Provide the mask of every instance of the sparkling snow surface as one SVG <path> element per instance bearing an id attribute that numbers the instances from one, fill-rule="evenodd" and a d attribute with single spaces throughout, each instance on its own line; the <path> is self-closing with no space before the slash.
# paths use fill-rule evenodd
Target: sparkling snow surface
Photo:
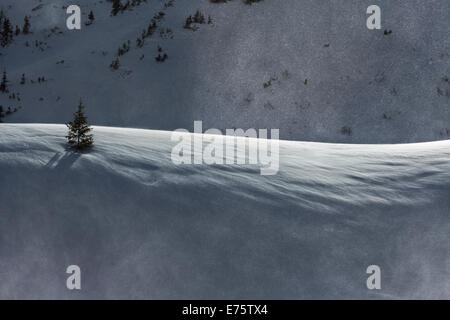
<path id="1" fill-rule="evenodd" d="M 241 166 L 174 165 L 170 159 L 171 147 L 170 132 L 99 127 L 94 127 L 95 146 L 90 153 L 76 154 L 66 150 L 66 128 L 62 125 L 25 125 L 1 124 L 0 133 L 0 298 L 199 298 L 203 299 L 238 298 L 450 298 L 450 141 L 403 145 L 347 145 L 281 141 L 280 170 L 276 176 L 260 176 L 258 166 Z M 80 265 L 82 272 L 82 291 L 68 291 L 65 286 L 67 265 Z M 366 289 L 366 268 L 373 264 L 380 265 L 382 274 L 382 291 Z"/>

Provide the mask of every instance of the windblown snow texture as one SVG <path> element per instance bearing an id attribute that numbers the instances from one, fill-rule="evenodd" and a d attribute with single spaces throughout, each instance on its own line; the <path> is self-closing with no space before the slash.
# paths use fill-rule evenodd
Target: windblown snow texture
<path id="1" fill-rule="evenodd" d="M 350 145 L 281 141 L 280 173 L 275 176 L 260 176 L 258 167 L 241 165 L 224 166 L 188 165 L 176 166 L 170 161 L 171 145 L 170 132 L 94 127 L 95 145 L 91 153 L 77 154 L 66 150 L 65 125 L 14 125 L 2 124 L 0 128 L 0 298 L 111 298 L 194 299 L 371 298 L 450 298 L 450 245 L 448 236 L 450 225 L 450 141 L 403 145 Z M 65 268 L 74 263 L 82 269 L 82 290 L 67 291 Z M 366 287 L 366 268 L 374 263 L 382 269 L 382 290 L 369 291 Z"/>

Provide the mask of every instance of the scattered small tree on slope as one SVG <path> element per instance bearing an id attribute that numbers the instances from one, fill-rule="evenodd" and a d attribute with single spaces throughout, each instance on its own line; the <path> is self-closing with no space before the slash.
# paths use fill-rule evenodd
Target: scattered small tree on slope
<path id="1" fill-rule="evenodd" d="M 4 114 L 3 106 L 0 105 L 0 123 L 1 123 L 3 122 Z"/>
<path id="2" fill-rule="evenodd" d="M 95 19 L 93 11 L 90 11 L 89 15 L 88 16 L 89 21 L 85 23 L 87 24 L 85 25 L 91 25 L 94 21 Z"/>
<path id="3" fill-rule="evenodd" d="M 69 130 L 68 134 L 66 137 L 71 148 L 78 151 L 81 151 L 92 146 L 93 142 L 93 135 L 89 133 L 92 129 L 87 123 L 87 118 L 83 111 L 84 107 L 81 101 L 79 102 L 78 110 L 74 114 L 74 120 L 68 123 L 67 126 Z"/>
<path id="4" fill-rule="evenodd" d="M 24 25 L 22 29 L 22 33 L 25 34 L 25 35 L 30 33 L 31 32 L 30 28 L 31 30 L 31 25 L 28 17 L 26 15 L 24 18 Z"/>
<path id="5" fill-rule="evenodd" d="M 6 71 L 4 71 L 3 74 L 2 79 L 0 85 L 0 92 L 5 93 L 9 92 L 8 89 L 8 83 Z"/>

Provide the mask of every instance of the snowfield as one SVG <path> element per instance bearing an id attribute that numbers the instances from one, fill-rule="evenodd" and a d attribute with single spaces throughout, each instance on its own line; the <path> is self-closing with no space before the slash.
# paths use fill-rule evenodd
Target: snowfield
<path id="1" fill-rule="evenodd" d="M 77 154 L 66 150 L 65 125 L 1 124 L 0 130 L 0 298 L 89 298 L 213 299 L 352 298 L 374 299 L 383 298 L 450 298 L 450 141 L 403 145 L 347 145 L 281 141 L 280 146 L 280 172 L 274 176 L 260 176 L 258 166 L 233 165 L 229 166 L 186 165 L 176 166 L 170 160 L 171 147 L 170 132 L 100 127 L 94 127 L 95 146 L 89 153 Z M 74 263 L 82 269 L 82 290 L 66 290 L 66 268 Z M 380 265 L 382 274 L 382 290 L 368 290 L 366 268 L 373 264 Z"/>

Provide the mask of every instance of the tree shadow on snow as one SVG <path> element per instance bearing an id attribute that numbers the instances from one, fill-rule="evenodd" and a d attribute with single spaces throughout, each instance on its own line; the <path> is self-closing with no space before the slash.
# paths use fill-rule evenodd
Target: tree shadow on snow
<path id="1" fill-rule="evenodd" d="M 59 152 L 56 153 L 49 161 L 46 165 L 47 168 L 56 169 L 62 169 L 60 170 L 69 169 L 76 162 L 81 155 L 80 153 L 72 151 L 66 151 L 65 153 Z"/>

